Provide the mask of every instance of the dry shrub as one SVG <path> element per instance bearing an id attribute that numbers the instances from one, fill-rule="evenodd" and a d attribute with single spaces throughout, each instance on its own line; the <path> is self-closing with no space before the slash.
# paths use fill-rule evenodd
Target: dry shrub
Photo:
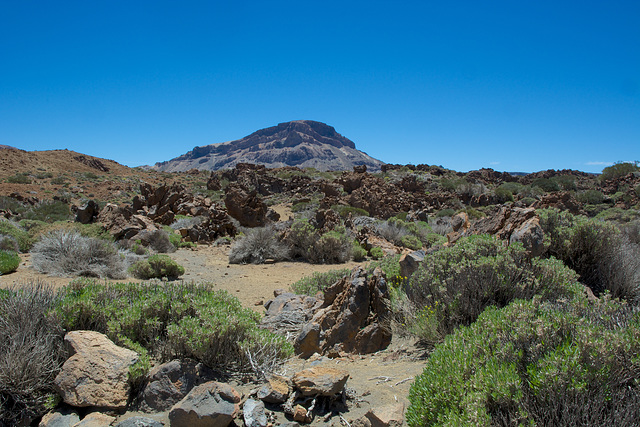
<path id="1" fill-rule="evenodd" d="M 142 233 L 140 237 L 143 244 L 158 253 L 172 253 L 176 251 L 176 247 L 172 243 L 170 239 L 169 234 L 165 230 L 159 229 L 154 231 Z"/>
<path id="2" fill-rule="evenodd" d="M 35 269 L 42 273 L 58 276 L 65 276 L 70 275 L 120 279 L 126 278 L 126 264 L 124 259 L 120 256 L 112 243 L 93 238 L 85 237 L 74 231 L 57 230 L 43 236 L 32 248 L 32 262 Z"/>
<path id="3" fill-rule="evenodd" d="M 269 259 L 280 261 L 288 258 L 288 249 L 283 243 L 278 240 L 276 232 L 273 227 L 259 227 L 247 231 L 246 235 L 238 240 L 232 247 L 229 256 L 229 262 L 234 264 L 243 263 L 247 263 L 260 264 Z"/>
<path id="4" fill-rule="evenodd" d="M 56 302 L 56 296 L 51 288 L 41 283 L 29 283 L 18 288 L 0 291 L 0 425 L 18 425 L 21 420 L 29 421 L 45 413 L 55 401 L 54 380 L 66 356 L 63 346 L 63 331 L 56 319 L 48 313 Z"/>

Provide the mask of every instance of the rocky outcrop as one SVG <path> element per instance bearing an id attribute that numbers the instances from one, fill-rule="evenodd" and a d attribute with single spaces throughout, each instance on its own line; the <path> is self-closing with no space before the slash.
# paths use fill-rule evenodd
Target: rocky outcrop
<path id="1" fill-rule="evenodd" d="M 227 384 L 212 381 L 200 385 L 194 388 L 179 402 L 173 406 L 169 413 L 169 417 L 172 427 L 197 427 L 201 426 L 220 427 L 225 427 L 229 425 L 237 415 L 240 409 L 239 404 L 242 398 L 237 391 Z"/>
<path id="2" fill-rule="evenodd" d="M 227 189 L 224 202 L 230 216 L 236 219 L 242 226 L 249 227 L 257 227 L 264 226 L 267 222 L 266 214 L 268 209 L 266 205 L 257 195 L 255 190 L 248 193 L 236 185 L 230 185 Z"/>
<path id="3" fill-rule="evenodd" d="M 544 234 L 534 208 L 522 208 L 507 206 L 503 206 L 494 214 L 481 219 L 474 223 L 469 232 L 473 234 L 490 234 L 502 240 L 513 242 L 520 242 L 527 249 L 531 256 L 540 256 L 544 250 L 543 246 Z"/>
<path id="4" fill-rule="evenodd" d="M 94 222 L 99 214 L 100 209 L 98 203 L 93 200 L 89 200 L 86 204 L 77 209 L 75 221 L 84 224 L 88 224 Z"/>
<path id="5" fill-rule="evenodd" d="M 103 334 L 92 331 L 71 331 L 65 337 L 65 342 L 68 346 L 72 355 L 65 363 L 55 380 L 55 384 L 64 402 L 74 407 L 101 407 L 115 409 L 122 409 L 126 407 L 129 398 L 130 386 L 128 381 L 129 369 L 139 358 L 136 352 L 117 346 Z"/>
<path id="6" fill-rule="evenodd" d="M 550 193 L 543 196 L 538 201 L 533 204 L 533 207 L 537 209 L 554 208 L 564 211 L 568 211 L 575 215 L 585 213 L 582 209 L 581 205 L 570 192 L 553 192 L 555 193 Z"/>
<path id="7" fill-rule="evenodd" d="M 342 352 L 363 354 L 377 351 L 386 348 L 392 339 L 388 323 L 389 315 L 389 296 L 386 280 L 381 270 L 377 269 L 371 274 L 366 273 L 362 268 L 356 268 L 351 273 L 325 290 L 323 304 L 310 321 L 304 325 L 294 344 L 296 353 L 306 358 L 317 352 L 321 354 L 327 353 L 338 354 Z"/>

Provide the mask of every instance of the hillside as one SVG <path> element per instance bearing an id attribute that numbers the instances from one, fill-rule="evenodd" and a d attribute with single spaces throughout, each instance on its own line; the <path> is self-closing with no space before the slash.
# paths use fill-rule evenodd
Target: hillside
<path id="1" fill-rule="evenodd" d="M 186 171 L 191 169 L 208 170 L 230 169 L 239 163 L 251 163 L 264 165 L 270 168 L 293 166 L 301 168 L 312 167 L 321 171 L 334 170 L 350 170 L 357 165 L 366 165 L 371 171 L 378 171 L 383 163 L 356 149 L 355 144 L 350 140 L 336 132 L 334 128 L 323 123 L 307 120 L 282 123 L 276 126 L 259 130 L 239 140 L 197 147 L 183 155 L 168 161 L 156 163 L 152 168 L 161 171 L 173 172 Z"/>

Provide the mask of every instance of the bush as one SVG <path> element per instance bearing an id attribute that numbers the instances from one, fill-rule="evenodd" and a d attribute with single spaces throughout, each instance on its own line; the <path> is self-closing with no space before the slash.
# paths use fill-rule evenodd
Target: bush
<path id="1" fill-rule="evenodd" d="M 545 192 L 552 192 L 561 190 L 558 184 L 555 180 L 545 178 L 537 178 L 531 183 L 532 187 L 537 187 L 541 189 Z"/>
<path id="2" fill-rule="evenodd" d="M 513 202 L 514 198 L 513 197 L 513 193 L 509 189 L 504 187 L 505 185 L 506 184 L 502 184 L 502 185 L 495 189 L 494 193 L 495 193 L 498 203 L 502 203 Z"/>
<path id="3" fill-rule="evenodd" d="M 0 251 L 10 251 L 17 252 L 19 251 L 19 247 L 17 242 L 13 237 L 0 234 Z"/>
<path id="4" fill-rule="evenodd" d="M 576 194 L 576 199 L 580 202 L 586 204 L 591 204 L 596 205 L 602 203 L 604 199 L 603 193 L 597 190 L 587 190 Z"/>
<path id="5" fill-rule="evenodd" d="M 143 238 L 147 244 L 147 246 L 153 250 L 158 253 L 172 253 L 176 251 L 176 246 L 172 242 L 170 236 L 180 237 L 171 230 L 171 235 L 167 231 L 160 229 L 151 232 L 143 235 Z"/>
<path id="6" fill-rule="evenodd" d="M 243 263 L 247 263 L 260 264 L 269 259 L 280 261 L 288 258 L 288 248 L 278 240 L 274 227 L 261 227 L 248 230 L 246 234 L 235 242 L 231 249 L 229 256 L 229 262 L 234 264 Z"/>
<path id="7" fill-rule="evenodd" d="M 342 205 L 336 205 L 332 206 L 332 210 L 336 211 L 342 218 L 347 218 L 350 214 L 352 217 L 365 216 L 369 216 L 369 213 L 363 209 L 350 206 Z"/>
<path id="8" fill-rule="evenodd" d="M 624 237 L 614 225 L 597 220 L 573 215 L 567 212 L 561 212 L 551 209 L 539 210 L 540 223 L 545 235 L 545 246 L 548 254 L 561 260 L 569 267 L 578 273 L 580 282 L 591 288 L 596 295 L 606 291 L 610 291 L 613 297 L 626 299 L 632 302 L 640 302 L 640 256 L 640 248 Z"/>
<path id="9" fill-rule="evenodd" d="M 5 196 L 0 196 L 0 210 L 5 210 L 13 213 L 14 214 L 19 214 L 25 211 L 26 209 L 22 203 L 11 197 Z"/>
<path id="10" fill-rule="evenodd" d="M 71 215 L 69 205 L 60 201 L 52 201 L 50 202 L 43 202 L 36 206 L 35 206 L 28 210 L 23 215 L 23 219 L 43 221 L 49 223 L 57 221 L 65 221 L 69 219 Z"/>
<path id="11" fill-rule="evenodd" d="M 338 270 L 332 270 L 323 273 L 315 272 L 310 276 L 306 276 L 291 285 L 291 289 L 297 294 L 314 296 L 319 292 L 323 292 L 328 287 L 344 277 L 350 274 L 350 269 L 340 269 Z"/>
<path id="12" fill-rule="evenodd" d="M 408 229 L 404 225 L 403 221 L 395 219 L 396 220 L 390 220 L 383 222 L 378 222 L 375 226 L 374 230 L 376 234 L 388 241 L 398 246 L 402 246 L 402 238 L 410 234 Z"/>
<path id="13" fill-rule="evenodd" d="M 0 275 L 10 273 L 16 271 L 21 261 L 20 256 L 16 252 L 10 251 L 0 250 Z"/>
<path id="14" fill-rule="evenodd" d="M 55 230 L 41 237 L 31 250 L 33 267 L 39 272 L 56 276 L 65 276 L 69 275 L 110 278 L 117 279 L 126 277 L 126 267 L 125 260 L 120 256 L 112 243 L 97 239 L 85 237 L 74 231 L 60 230 Z"/>
<path id="15" fill-rule="evenodd" d="M 370 253 L 371 257 L 375 260 L 377 260 L 381 259 L 385 257 L 385 254 L 381 247 L 374 247 L 370 249 Z"/>
<path id="16" fill-rule="evenodd" d="M 177 358 L 193 358 L 226 374 L 251 373 L 261 376 L 272 370 L 293 352 L 292 347 L 284 338 L 258 328 L 260 316 L 252 310 L 243 308 L 238 299 L 223 291 L 214 291 L 208 285 L 179 282 L 156 284 L 145 284 L 123 283 L 104 285 L 89 281 L 64 290 L 58 312 L 65 328 L 69 330 L 90 329 L 104 333 L 115 342 L 130 347 L 134 343 L 161 362 L 165 362 Z"/>
<path id="17" fill-rule="evenodd" d="M 604 181 L 619 178 L 625 176 L 630 173 L 640 171 L 640 167 L 638 166 L 638 162 L 618 162 L 613 165 L 604 168 L 601 175 L 601 179 Z"/>
<path id="18" fill-rule="evenodd" d="M 17 184 L 31 184 L 32 182 L 28 175 L 24 174 L 18 174 L 11 176 L 7 177 L 7 181 L 8 183 Z"/>
<path id="19" fill-rule="evenodd" d="M 446 208 L 441 210 L 436 213 L 436 218 L 449 218 L 455 215 L 455 211 L 453 209 L 449 208 Z"/>
<path id="20" fill-rule="evenodd" d="M 414 250 L 418 250 L 422 248 L 422 244 L 421 242 L 416 236 L 412 235 L 406 235 L 401 238 L 401 245 L 404 247 Z"/>
<path id="21" fill-rule="evenodd" d="M 411 387 L 409 395 L 410 405 L 406 414 L 409 426 L 454 425 L 543 425 L 547 426 L 608 425 L 636 425 L 640 401 L 638 353 L 640 349 L 640 322 L 637 314 L 620 302 L 606 301 L 590 306 L 582 297 L 567 303 L 542 303 L 538 298 L 528 301 L 515 301 L 505 308 L 489 307 L 471 327 L 460 328 L 438 345 L 427 360 L 424 370 Z"/>
<path id="22" fill-rule="evenodd" d="M 162 254 L 155 254 L 146 259 L 135 262 L 129 269 L 129 271 L 134 277 L 145 280 L 155 278 L 164 278 L 175 279 L 184 274 L 184 268 L 174 261 L 169 256 Z"/>
<path id="23" fill-rule="evenodd" d="M 557 183 L 560 188 L 567 191 L 574 190 L 576 189 L 575 178 L 574 176 L 568 175 L 560 175 L 552 178 L 550 179 L 553 181 Z"/>
<path id="24" fill-rule="evenodd" d="M 28 252 L 32 246 L 32 241 L 28 233 L 21 228 L 16 224 L 10 221 L 4 220 L 0 220 L 0 234 L 12 237 L 16 241 L 21 252 Z"/>
<path id="25" fill-rule="evenodd" d="M 198 225 L 203 222 L 203 217 L 190 217 L 177 215 L 175 220 L 170 226 L 171 229 L 176 230 L 190 228 Z"/>
<path id="26" fill-rule="evenodd" d="M 317 239 L 316 229 L 310 224 L 308 220 L 304 219 L 294 221 L 289 232 L 288 233 L 286 239 L 286 244 L 289 248 L 291 258 L 301 258 L 306 259 L 308 256 L 308 251 Z"/>
<path id="27" fill-rule="evenodd" d="M 405 288 L 408 299 L 414 304 L 418 321 L 411 325 L 414 334 L 426 345 L 432 345 L 461 325 L 467 326 L 474 322 L 487 306 L 504 307 L 515 299 L 531 298 L 538 294 L 545 300 L 553 301 L 581 294 L 583 288 L 577 283 L 575 273 L 556 260 L 530 259 L 525 249 L 519 244 L 507 245 L 491 236 L 481 235 L 460 239 L 455 246 L 443 249 L 432 254 L 410 278 Z"/>
<path id="28" fill-rule="evenodd" d="M 63 331 L 56 319 L 49 313 L 57 301 L 52 289 L 41 284 L 28 283 L 19 289 L 13 288 L 8 291 L 4 290 L 0 292 L 0 425 L 27 425 L 33 419 L 43 415 L 52 408 L 51 402 L 55 402 L 57 394 L 54 385 L 54 380 L 66 356 L 63 344 Z"/>
<path id="29" fill-rule="evenodd" d="M 343 263 L 348 261 L 351 257 L 352 242 L 350 238 L 345 234 L 344 230 L 333 230 L 322 234 L 318 240 L 314 242 L 308 252 L 307 258 L 311 263 L 326 264 Z"/>
<path id="30" fill-rule="evenodd" d="M 352 250 L 351 251 L 353 260 L 357 262 L 360 262 L 365 260 L 367 256 L 367 251 L 356 241 L 355 241 L 352 246 Z"/>

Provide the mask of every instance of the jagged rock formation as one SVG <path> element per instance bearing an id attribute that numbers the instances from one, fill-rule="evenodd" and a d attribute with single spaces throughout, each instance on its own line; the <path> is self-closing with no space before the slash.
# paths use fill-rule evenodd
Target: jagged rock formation
<path id="1" fill-rule="evenodd" d="M 334 128 L 323 123 L 307 120 L 288 122 L 257 131 L 239 140 L 197 147 L 183 155 L 168 161 L 156 163 L 152 168 L 160 171 L 179 172 L 192 169 L 207 170 L 229 169 L 240 163 L 251 163 L 264 165 L 270 168 L 293 166 L 302 168 L 311 167 L 321 170 L 351 170 L 354 166 L 363 165 L 373 171 L 378 171 L 384 163 L 356 149 L 353 142 L 336 132 Z"/>

